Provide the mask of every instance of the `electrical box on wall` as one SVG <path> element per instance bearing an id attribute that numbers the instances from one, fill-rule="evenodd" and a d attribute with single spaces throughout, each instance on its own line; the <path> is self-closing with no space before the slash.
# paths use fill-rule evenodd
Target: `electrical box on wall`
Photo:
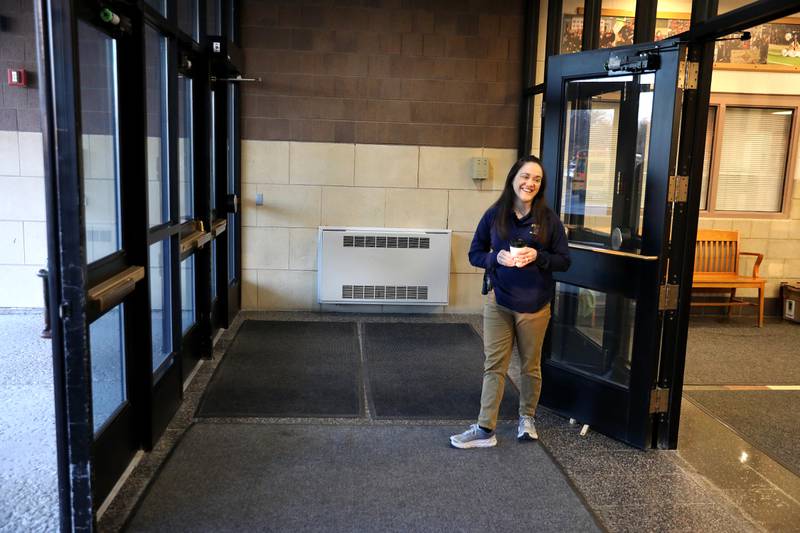
<path id="1" fill-rule="evenodd" d="M 472 165 L 471 169 L 472 179 L 477 180 L 483 180 L 488 179 L 489 175 L 489 159 L 485 157 L 472 157 Z"/>
<path id="2" fill-rule="evenodd" d="M 27 75 L 25 69 L 7 69 L 7 79 L 9 87 L 27 87 Z"/>

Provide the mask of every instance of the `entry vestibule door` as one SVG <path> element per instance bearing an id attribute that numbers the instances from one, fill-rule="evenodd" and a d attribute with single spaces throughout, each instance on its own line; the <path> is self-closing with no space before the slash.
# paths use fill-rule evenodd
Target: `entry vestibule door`
<path id="1" fill-rule="evenodd" d="M 660 391 L 656 388 L 664 304 L 660 299 L 668 290 L 662 289 L 671 216 L 670 181 L 673 173 L 678 119 L 680 115 L 682 91 L 677 88 L 683 47 L 672 41 L 549 57 L 546 84 L 542 158 L 548 180 L 546 198 L 565 225 L 573 264 L 567 272 L 557 273 L 551 325 L 543 356 L 543 379 L 542 404 L 599 431 L 637 447 L 650 447 L 654 441 L 652 421 Z"/>

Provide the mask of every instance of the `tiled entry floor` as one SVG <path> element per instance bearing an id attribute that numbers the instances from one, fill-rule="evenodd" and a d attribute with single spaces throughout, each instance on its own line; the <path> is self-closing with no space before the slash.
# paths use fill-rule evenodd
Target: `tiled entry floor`
<path id="1" fill-rule="evenodd" d="M 537 418 L 543 449 L 555 459 L 603 525 L 610 531 L 702 531 L 715 529 L 722 531 L 755 531 L 780 530 L 780 524 L 798 523 L 800 508 L 796 494 L 786 492 L 794 478 L 773 465 L 763 471 L 722 473 L 723 464 L 741 469 L 742 463 L 733 464 L 722 449 L 740 446 L 727 429 L 685 401 L 683 414 L 681 451 L 638 451 L 592 431 L 585 437 L 580 437 L 578 427 L 542 408 Z M 197 404 L 225 348 L 244 319 L 275 320 L 317 320 L 348 321 L 359 320 L 363 315 L 303 313 L 243 312 L 215 346 L 214 360 L 203 363 L 187 392 L 187 399 L 154 452 L 144 456 L 102 516 L 100 530 L 118 530 L 122 525 L 177 440 L 192 423 Z M 481 333 L 481 317 L 458 315 L 382 315 L 369 320 L 407 322 L 414 321 L 469 322 Z M 251 423 L 282 424 L 308 424 L 308 419 L 272 419 L 247 419 Z M 716 454 L 722 460 L 711 463 L 705 459 L 702 451 L 719 450 Z M 751 449 L 749 468 L 757 461 L 765 465 L 757 450 Z M 777 496 L 781 497 L 780 506 L 773 505 L 768 513 L 760 510 Z M 777 484 L 764 475 L 770 473 L 783 482 Z M 382 425 L 387 422 L 367 419 L 366 424 Z M 736 488 L 729 490 L 730 480 L 737 477 Z"/>

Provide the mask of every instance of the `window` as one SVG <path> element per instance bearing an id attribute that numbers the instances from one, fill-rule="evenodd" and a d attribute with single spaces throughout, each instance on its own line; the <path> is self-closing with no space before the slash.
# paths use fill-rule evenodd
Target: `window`
<path id="1" fill-rule="evenodd" d="M 198 0 L 177 0 L 177 16 L 178 26 L 181 31 L 192 37 L 195 41 L 199 41 L 199 9 Z"/>
<path id="2" fill-rule="evenodd" d="M 89 331 L 91 362 L 92 388 L 93 424 L 95 433 L 98 433 L 105 423 L 111 420 L 127 399 L 125 365 L 125 349 L 123 307 L 119 305 L 108 312 L 100 318 L 90 324 Z"/>
<path id="3" fill-rule="evenodd" d="M 81 159 L 85 207 L 85 231 L 87 263 L 93 262 L 121 249 L 119 151 L 118 147 L 119 139 L 118 123 L 116 41 L 81 20 L 78 25 L 80 69 L 81 125 L 82 130 L 81 143 L 82 155 Z"/>
<path id="4" fill-rule="evenodd" d="M 159 32 L 149 25 L 145 25 L 146 97 L 147 112 L 146 117 L 146 131 L 149 227 L 157 226 L 170 220 L 169 203 L 169 183 L 166 177 L 168 173 L 167 162 L 169 157 L 167 125 L 167 40 Z"/>
<path id="5" fill-rule="evenodd" d="M 796 126 L 800 97 L 725 94 L 712 96 L 707 130 L 701 201 L 700 208 L 710 215 L 731 216 L 737 214 L 767 218 L 784 217 L 788 213 L 797 141 Z"/>
<path id="6" fill-rule="evenodd" d="M 193 164 L 193 126 L 192 103 L 192 79 L 182 75 L 178 79 L 178 163 L 179 185 L 179 216 L 181 223 L 194 218 L 194 193 L 193 181 L 194 177 Z"/>
<path id="7" fill-rule="evenodd" d="M 146 0 L 144 1 L 158 11 L 162 15 L 166 16 L 166 9 L 165 0 Z"/>

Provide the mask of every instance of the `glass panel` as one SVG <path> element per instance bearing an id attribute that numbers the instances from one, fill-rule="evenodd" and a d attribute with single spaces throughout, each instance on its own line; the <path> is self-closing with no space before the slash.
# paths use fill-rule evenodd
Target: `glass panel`
<path id="1" fill-rule="evenodd" d="M 709 113 L 705 141 L 703 170 L 701 186 L 700 211 L 708 208 L 707 204 L 708 196 L 708 185 L 712 161 L 714 137 L 714 130 L 716 118 L 716 107 L 709 107 Z"/>
<path id="2" fill-rule="evenodd" d="M 542 116 L 543 94 L 536 94 L 533 98 L 533 109 L 532 132 L 530 152 L 532 155 L 540 156 L 542 121 Z"/>
<path id="3" fill-rule="evenodd" d="M 193 168 L 192 147 L 193 143 L 192 128 L 193 121 L 192 110 L 192 80 L 183 76 L 179 76 L 178 85 L 178 126 L 179 130 L 178 143 L 179 200 L 179 206 L 180 222 L 193 219 Z"/>
<path id="4" fill-rule="evenodd" d="M 87 262 L 91 262 L 106 256 L 120 249 L 121 243 L 119 221 L 119 191 L 116 47 L 115 41 L 80 20 L 78 26 L 80 72 L 81 121 L 82 134 L 81 141 L 82 158 L 81 167 L 83 179 L 86 225 L 85 229 Z"/>
<path id="5" fill-rule="evenodd" d="M 232 214 L 227 214 L 227 228 L 225 233 L 227 234 L 227 255 L 228 281 L 232 282 L 236 280 L 236 276 L 235 245 L 235 216 Z"/>
<path id="6" fill-rule="evenodd" d="M 182 261 L 180 270 L 181 284 L 181 315 L 182 333 L 186 333 L 195 322 L 195 285 L 194 254 Z"/>
<path id="7" fill-rule="evenodd" d="M 559 282 L 556 286 L 552 320 L 550 360 L 562 364 L 579 373 L 588 374 L 627 387 L 629 383 L 633 346 L 636 306 L 635 300 L 618 295 L 583 288 Z"/>
<path id="8" fill-rule="evenodd" d="M 213 302 L 217 297 L 217 240 L 216 238 L 211 241 L 211 301 Z"/>
<path id="9" fill-rule="evenodd" d="M 206 5 L 207 12 L 206 23 L 206 29 L 207 35 L 221 35 L 221 21 L 220 0 L 207 0 Z"/>
<path id="10" fill-rule="evenodd" d="M 718 0 L 718 9 L 717 13 L 722 14 L 739 8 L 750 4 L 757 3 L 753 0 Z"/>
<path id="11" fill-rule="evenodd" d="M 648 150 L 655 78 L 652 73 L 630 76 L 569 81 L 566 85 L 567 103 L 565 110 L 565 151 L 562 157 L 562 188 L 560 212 L 571 241 L 638 253 L 641 248 L 641 236 Z"/>
<path id="12" fill-rule="evenodd" d="M 91 361 L 93 413 L 94 431 L 96 432 L 110 419 L 126 400 L 125 373 L 125 360 L 122 306 L 117 306 L 91 324 L 89 328 Z"/>
<path id="13" fill-rule="evenodd" d="M 166 71 L 167 65 L 166 57 L 167 41 L 154 29 L 146 24 L 145 29 L 146 95 L 147 114 L 146 118 L 147 136 L 146 140 L 147 150 L 148 205 L 149 223 L 151 227 L 167 222 L 169 218 L 169 190 L 166 166 L 168 160 L 167 111 L 166 113 L 167 97 Z"/>
<path id="14" fill-rule="evenodd" d="M 215 121 L 215 90 L 210 90 L 210 108 L 209 123 L 209 163 L 210 185 L 210 206 L 212 214 L 212 221 L 216 216 L 216 206 L 217 202 L 216 195 L 216 182 L 217 178 L 216 171 L 216 129 L 217 125 Z"/>
<path id="15" fill-rule="evenodd" d="M 601 5 L 601 15 L 599 25 L 599 48 L 607 48 L 633 44 L 634 32 L 636 0 L 604 0 Z"/>
<path id="16" fill-rule="evenodd" d="M 721 149 L 716 196 L 714 209 L 720 211 L 738 211 L 781 212 L 793 112 L 787 109 L 735 107 L 728 106 L 725 111 L 720 144 Z"/>
<path id="17" fill-rule="evenodd" d="M 563 0 L 563 9 L 560 52 L 562 54 L 580 52 L 582 47 L 583 20 L 583 10 L 584 4 L 583 0 Z"/>
<path id="18" fill-rule="evenodd" d="M 166 4 L 165 0 L 145 0 L 145 2 L 154 8 L 163 15 L 166 16 Z"/>
<path id="19" fill-rule="evenodd" d="M 228 119 L 227 130 L 227 144 L 228 148 L 227 152 L 228 156 L 227 165 L 228 170 L 227 181 L 227 190 L 228 194 L 235 194 L 235 163 L 239 153 L 235 153 L 235 145 L 231 143 L 235 136 L 234 120 L 235 114 L 237 93 L 235 87 L 229 86 L 227 94 Z M 227 255 L 228 259 L 228 281 L 231 282 L 237 279 L 236 273 L 237 269 L 237 256 L 235 244 L 237 228 L 235 224 L 236 216 L 230 213 L 227 216 L 228 251 Z"/>
<path id="20" fill-rule="evenodd" d="M 228 13 L 227 22 L 228 20 L 227 29 L 227 36 L 230 41 L 240 46 L 239 24 L 235 23 L 238 21 L 238 8 L 235 2 L 225 2 L 224 7 Z"/>
<path id="21" fill-rule="evenodd" d="M 692 5 L 692 0 L 672 0 L 668 2 L 662 0 L 658 2 L 658 6 L 654 40 L 662 40 L 684 32 L 689 30 Z"/>
<path id="22" fill-rule="evenodd" d="M 193 37 L 195 41 L 199 41 L 198 0 L 177 0 L 177 6 L 178 26 L 181 31 Z"/>
<path id="23" fill-rule="evenodd" d="M 172 351 L 171 326 L 171 305 L 169 277 L 169 260 L 165 266 L 164 257 L 169 258 L 169 238 L 149 246 L 150 278 L 151 326 L 152 330 L 152 367 L 153 371 L 159 368 Z"/>

